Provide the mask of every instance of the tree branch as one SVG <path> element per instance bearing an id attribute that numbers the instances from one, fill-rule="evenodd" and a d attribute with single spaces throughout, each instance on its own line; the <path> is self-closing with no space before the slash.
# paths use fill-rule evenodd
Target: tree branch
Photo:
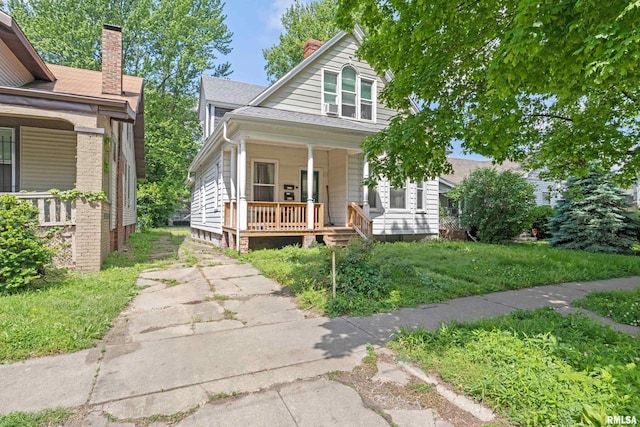
<path id="1" fill-rule="evenodd" d="M 572 118 L 559 115 L 555 114 L 525 114 L 524 117 L 530 117 L 549 118 L 562 120 L 568 122 L 573 122 Z"/>

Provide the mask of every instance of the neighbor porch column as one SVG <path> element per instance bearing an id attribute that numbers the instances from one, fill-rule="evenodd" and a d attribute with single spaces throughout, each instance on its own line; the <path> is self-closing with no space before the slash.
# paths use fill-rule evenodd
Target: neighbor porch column
<path id="1" fill-rule="evenodd" d="M 363 182 L 365 182 L 363 185 L 363 210 L 367 216 L 370 214 L 370 208 L 368 198 L 369 200 L 369 188 L 365 181 L 369 178 L 369 164 L 366 155 L 364 156 L 363 171 Z"/>
<path id="2" fill-rule="evenodd" d="M 100 270 L 102 260 L 109 250 L 109 208 L 101 201 L 87 201 L 79 197 L 76 201 L 76 229 L 75 240 L 76 268 L 81 271 L 96 271 Z M 76 126 L 77 151 L 76 158 L 76 187 L 79 191 L 88 192 L 98 192 L 103 191 L 103 158 L 105 150 L 103 146 L 104 134 L 104 129 L 98 128 L 89 128 Z"/>
<path id="3" fill-rule="evenodd" d="M 307 215 L 308 229 L 314 229 L 314 225 L 315 221 L 314 214 L 315 209 L 314 208 L 313 191 L 314 187 L 313 184 L 314 170 L 313 147 L 310 145 L 308 145 L 307 177 Z"/>
<path id="4" fill-rule="evenodd" d="M 236 215 L 237 207 L 236 193 L 237 181 L 237 154 L 236 147 L 232 145 L 230 153 L 230 206 L 231 208 L 229 214 L 230 214 L 229 223 L 230 225 L 232 223 L 231 219 Z"/>
<path id="5" fill-rule="evenodd" d="M 239 202 L 238 206 L 239 212 L 239 226 L 240 230 L 247 230 L 247 212 L 248 208 L 246 196 L 246 141 L 244 138 L 240 140 L 238 155 L 238 188 Z"/>

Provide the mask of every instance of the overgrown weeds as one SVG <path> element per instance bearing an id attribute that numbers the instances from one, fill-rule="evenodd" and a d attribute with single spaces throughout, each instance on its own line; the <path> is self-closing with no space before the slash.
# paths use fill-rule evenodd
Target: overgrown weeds
<path id="1" fill-rule="evenodd" d="M 129 251 L 109 254 L 102 271 L 91 274 L 60 270 L 50 270 L 42 278 L 35 281 L 22 291 L 9 295 L 0 296 L 0 364 L 34 357 L 75 351 L 93 346 L 111 326 L 113 320 L 136 294 L 135 282 L 142 269 L 162 265 L 163 261 L 150 262 L 153 243 L 168 236 L 168 232 L 150 230 L 145 232 L 133 234 L 128 241 Z"/>
<path id="2" fill-rule="evenodd" d="M 434 332 L 428 332 L 423 329 L 401 331 L 392 345 L 395 349 L 421 363 L 425 369 L 437 371 L 443 378 L 462 391 L 489 405 L 518 425 L 603 425 L 607 414 L 634 414 L 640 406 L 640 341 L 628 335 L 616 332 L 582 315 L 572 315 L 564 317 L 549 308 L 528 312 L 516 312 L 506 316 L 467 324 L 454 323 L 442 326 Z"/>
<path id="3" fill-rule="evenodd" d="M 610 318 L 619 323 L 634 326 L 640 326 L 640 288 L 632 290 L 597 291 L 589 293 L 585 298 L 572 302 L 574 306 L 581 307 L 594 312 L 602 316 Z"/>
<path id="4" fill-rule="evenodd" d="M 446 242 L 440 240 L 426 243 L 408 243 L 374 244 L 352 243 L 348 249 L 318 246 L 307 250 L 293 246 L 277 250 L 258 250 L 240 257 L 293 291 L 304 308 L 313 308 L 333 316 L 342 314 L 363 315 L 426 303 L 433 303 L 459 297 L 542 285 L 640 275 L 640 257 L 589 253 L 551 248 L 547 245 L 533 244 L 494 245 L 466 242 Z M 338 299 L 331 298 L 331 253 L 336 250 Z"/>

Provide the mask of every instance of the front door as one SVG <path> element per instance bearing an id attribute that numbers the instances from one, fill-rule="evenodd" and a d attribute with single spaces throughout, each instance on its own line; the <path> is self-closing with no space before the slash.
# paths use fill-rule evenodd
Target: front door
<path id="1" fill-rule="evenodd" d="M 300 191 L 301 195 L 300 200 L 302 202 L 307 202 L 307 173 L 306 169 L 301 171 L 300 187 Z M 314 202 L 318 202 L 319 198 L 319 171 L 313 171 L 313 198 Z"/>

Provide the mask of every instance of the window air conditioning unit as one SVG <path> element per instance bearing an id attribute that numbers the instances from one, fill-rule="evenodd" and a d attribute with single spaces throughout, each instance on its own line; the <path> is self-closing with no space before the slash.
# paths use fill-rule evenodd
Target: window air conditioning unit
<path id="1" fill-rule="evenodd" d="M 324 105 L 324 112 L 328 115 L 337 116 L 338 114 L 338 104 L 326 103 Z"/>

